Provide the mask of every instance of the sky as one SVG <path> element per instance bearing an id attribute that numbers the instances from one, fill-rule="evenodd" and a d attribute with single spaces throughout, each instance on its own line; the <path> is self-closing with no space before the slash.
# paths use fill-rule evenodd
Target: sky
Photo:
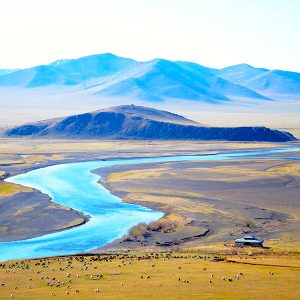
<path id="1" fill-rule="evenodd" d="M 92 54 L 109 52 L 143 61 L 159 57 L 167 59 L 193 61 L 203 65 L 218 68 L 241 63 L 247 63 L 257 67 L 291 70 L 300 72 L 300 0 L 0 0 L 0 68 L 23 68 L 48 63 L 59 59 L 79 57 Z"/>

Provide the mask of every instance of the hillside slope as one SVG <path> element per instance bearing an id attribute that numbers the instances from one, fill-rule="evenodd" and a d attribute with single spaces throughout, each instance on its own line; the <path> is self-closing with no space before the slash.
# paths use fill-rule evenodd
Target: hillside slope
<path id="1" fill-rule="evenodd" d="M 277 142 L 292 141 L 296 139 L 289 133 L 262 127 L 209 127 L 185 118 L 181 116 L 164 111 L 138 106 L 120 106 L 88 113 L 61 118 L 48 120 L 27 124 L 9 129 L 5 134 L 12 137 L 17 136 L 42 137 L 80 139 L 181 139 L 210 140 L 249 141 L 272 141 Z"/>

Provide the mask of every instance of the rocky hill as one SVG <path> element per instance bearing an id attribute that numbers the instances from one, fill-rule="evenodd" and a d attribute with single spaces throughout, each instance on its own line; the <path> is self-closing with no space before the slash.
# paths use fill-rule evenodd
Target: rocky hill
<path id="1" fill-rule="evenodd" d="M 110 108 L 88 113 L 80 114 L 62 118 L 52 119 L 23 125 L 9 129 L 4 133 L 8 136 L 12 137 L 16 136 L 61 138 L 72 139 L 170 139 L 215 140 L 242 141 L 265 141 L 282 142 L 296 140 L 290 133 L 271 129 L 264 127 L 212 127 L 201 124 L 175 114 L 168 112 L 140 106 L 127 105 Z"/>

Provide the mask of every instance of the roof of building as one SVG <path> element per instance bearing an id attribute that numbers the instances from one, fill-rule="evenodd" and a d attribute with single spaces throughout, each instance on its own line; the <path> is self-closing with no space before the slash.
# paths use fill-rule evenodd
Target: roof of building
<path id="1" fill-rule="evenodd" d="M 265 240 L 257 238 L 253 236 L 249 236 L 249 235 L 247 236 L 242 237 L 244 238 L 236 239 L 235 242 L 240 243 L 261 243 Z"/>

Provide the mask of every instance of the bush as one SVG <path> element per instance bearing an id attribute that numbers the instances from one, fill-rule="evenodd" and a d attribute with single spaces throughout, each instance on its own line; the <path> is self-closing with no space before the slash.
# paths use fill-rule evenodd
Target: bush
<path id="1" fill-rule="evenodd" d="M 163 233 L 169 232 L 175 230 L 176 228 L 184 225 L 184 220 L 180 215 L 174 214 L 168 214 L 156 221 L 152 222 L 148 224 L 144 223 L 140 223 L 134 226 L 129 230 L 128 235 L 125 239 L 126 241 L 130 241 L 133 239 L 131 238 L 138 239 L 143 239 L 146 234 L 152 231 L 159 231 Z"/>

